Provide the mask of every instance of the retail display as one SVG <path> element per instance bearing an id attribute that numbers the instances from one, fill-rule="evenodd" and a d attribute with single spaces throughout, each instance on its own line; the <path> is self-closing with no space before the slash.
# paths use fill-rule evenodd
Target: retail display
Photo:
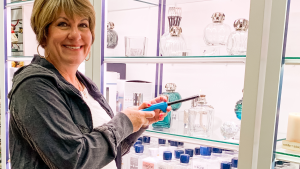
<path id="1" fill-rule="evenodd" d="M 212 16 L 212 22 L 214 23 L 211 23 L 205 27 L 204 32 L 204 41 L 206 45 L 211 46 L 222 46 L 226 45 L 228 38 L 231 32 L 230 26 L 224 23 L 225 18 L 225 14 L 221 12 L 214 12 Z M 210 52 L 209 54 L 213 55 L 218 54 L 219 50 L 218 48 L 213 48 L 212 51 L 208 51 Z M 204 54 L 207 54 L 207 51 L 205 51 Z"/>
<path id="2" fill-rule="evenodd" d="M 240 128 L 236 123 L 231 121 L 226 121 L 228 122 L 224 122 L 221 126 L 220 129 L 221 133 L 223 136 L 225 140 L 231 139 L 239 132 Z"/>
<path id="3" fill-rule="evenodd" d="M 212 128 L 214 120 L 214 110 L 212 107 L 212 106 L 207 105 L 206 99 L 206 95 L 200 95 L 200 99 L 197 106 L 189 109 L 188 112 L 188 119 L 189 125 L 188 129 L 189 129 L 191 135 L 194 136 L 203 137 L 207 137 L 211 136 L 212 132 Z"/>
<path id="4" fill-rule="evenodd" d="M 129 57 L 146 56 L 147 48 L 147 38 L 145 37 L 132 37 L 127 36 L 126 38 L 125 36 L 125 56 Z"/>
<path id="5" fill-rule="evenodd" d="M 228 54 L 233 55 L 246 55 L 247 49 L 248 31 L 249 21 L 246 19 L 238 19 L 234 22 L 233 26 L 234 24 L 235 31 L 231 33 L 229 37 L 226 45 Z"/>
<path id="6" fill-rule="evenodd" d="M 182 34 L 182 29 L 180 26 L 181 19 L 182 9 L 177 7 L 170 7 L 169 10 L 169 14 L 168 18 L 169 22 L 169 31 L 167 32 L 161 37 L 160 42 L 160 52 L 162 56 L 187 56 L 187 46 L 184 38 Z"/>
<path id="7" fill-rule="evenodd" d="M 113 22 L 108 22 L 107 25 L 107 48 L 114 49 L 118 44 L 118 35 L 116 31 L 114 30 L 113 30 L 115 26 Z"/>

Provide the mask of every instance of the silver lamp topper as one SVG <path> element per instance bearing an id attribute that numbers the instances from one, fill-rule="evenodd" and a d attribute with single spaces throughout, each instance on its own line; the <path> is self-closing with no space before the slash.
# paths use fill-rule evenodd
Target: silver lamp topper
<path id="1" fill-rule="evenodd" d="M 143 93 L 133 93 L 133 106 L 140 106 L 143 102 Z"/>
<path id="2" fill-rule="evenodd" d="M 200 95 L 198 102 L 198 103 L 202 104 L 206 104 L 207 103 L 206 100 L 206 95 Z"/>
<path id="3" fill-rule="evenodd" d="M 221 12 L 217 12 L 213 13 L 212 17 L 211 17 L 213 22 L 216 23 L 222 23 L 225 19 L 225 14 Z"/>
<path id="4" fill-rule="evenodd" d="M 246 19 L 241 18 L 236 20 L 235 21 L 233 25 L 234 27 L 237 31 L 239 30 L 243 31 L 247 31 L 249 26 L 249 21 Z"/>
<path id="5" fill-rule="evenodd" d="M 107 25 L 107 29 L 112 29 L 110 30 L 114 29 L 114 23 L 112 22 L 108 22 Z"/>
<path id="6" fill-rule="evenodd" d="M 175 83 L 167 83 L 165 86 L 166 91 L 170 92 L 174 92 L 176 90 L 176 86 L 177 87 Z"/>
<path id="7" fill-rule="evenodd" d="M 180 36 L 180 35 L 182 32 L 182 28 L 179 26 L 172 26 L 170 30 L 171 37 L 172 36 Z"/>

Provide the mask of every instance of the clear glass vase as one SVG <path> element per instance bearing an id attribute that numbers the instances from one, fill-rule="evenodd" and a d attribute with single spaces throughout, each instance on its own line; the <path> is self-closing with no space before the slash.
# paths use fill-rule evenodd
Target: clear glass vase
<path id="1" fill-rule="evenodd" d="M 236 21 L 235 19 L 234 25 L 235 31 L 231 33 L 229 37 L 228 36 L 227 46 L 226 44 L 228 54 L 233 55 L 246 55 L 247 49 L 248 31 L 248 29 L 249 21 L 245 19 L 237 19 Z"/>
<path id="2" fill-rule="evenodd" d="M 162 36 L 160 42 L 160 51 L 162 56 L 186 56 L 187 50 L 187 46 L 183 36 L 181 35 L 182 30 L 180 27 L 174 26 L 173 26 L 170 31 Z"/>
<path id="3" fill-rule="evenodd" d="M 205 95 L 201 95 L 196 107 L 190 108 L 188 112 L 189 120 L 188 118 L 189 126 L 189 132 L 192 136 L 203 137 L 210 137 L 212 134 L 212 130 L 214 119 L 214 110 L 212 106 L 208 105 L 207 104 Z"/>
<path id="4" fill-rule="evenodd" d="M 175 7 L 170 7 L 168 12 L 169 30 L 161 37 L 160 44 L 160 54 L 163 56 L 187 56 L 187 46 L 184 38 L 182 34 L 182 29 L 180 25 L 182 18 L 181 16 L 182 12 L 181 8 Z"/>
<path id="5" fill-rule="evenodd" d="M 112 22 L 108 22 L 107 27 L 107 48 L 114 49 L 118 44 L 118 35 L 114 29 L 113 31 L 114 27 L 114 23 Z"/>
<path id="6" fill-rule="evenodd" d="M 212 15 L 212 22 L 214 23 L 211 23 L 205 27 L 204 32 L 204 41 L 206 45 L 211 46 L 225 46 L 227 42 L 229 36 L 231 32 L 230 26 L 224 23 L 223 23 L 225 19 L 225 14 L 220 12 L 217 12 Z M 221 50 L 217 47 L 213 48 L 209 48 L 211 49 L 204 51 L 205 56 L 207 52 L 211 54 L 209 55 L 214 55 L 215 53 L 219 53 L 219 50 Z"/>
<path id="7" fill-rule="evenodd" d="M 145 37 L 125 37 L 125 56 L 129 57 L 146 56 L 147 48 L 147 38 Z"/>

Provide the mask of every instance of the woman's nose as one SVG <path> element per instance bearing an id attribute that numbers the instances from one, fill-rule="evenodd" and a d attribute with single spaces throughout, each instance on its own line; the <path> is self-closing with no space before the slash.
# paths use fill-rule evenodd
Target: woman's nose
<path id="1" fill-rule="evenodd" d="M 71 29 L 69 34 L 68 37 L 69 39 L 73 40 L 77 40 L 81 39 L 81 33 L 76 26 L 75 28 L 73 28 Z"/>

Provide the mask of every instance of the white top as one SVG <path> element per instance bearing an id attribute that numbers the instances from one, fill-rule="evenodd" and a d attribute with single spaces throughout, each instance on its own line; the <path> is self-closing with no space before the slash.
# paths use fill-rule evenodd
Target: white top
<path id="1" fill-rule="evenodd" d="M 93 128 L 95 128 L 104 124 L 105 123 L 109 122 L 111 119 L 111 118 L 106 112 L 100 105 L 88 92 L 86 88 L 85 87 L 83 92 L 81 92 L 81 94 L 83 99 L 86 103 L 90 109 L 92 116 L 93 124 Z M 113 161 L 109 163 L 109 164 L 102 168 L 103 169 L 117 169 L 115 161 L 113 159 Z M 101 153 L 100 151 L 99 153 Z"/>

